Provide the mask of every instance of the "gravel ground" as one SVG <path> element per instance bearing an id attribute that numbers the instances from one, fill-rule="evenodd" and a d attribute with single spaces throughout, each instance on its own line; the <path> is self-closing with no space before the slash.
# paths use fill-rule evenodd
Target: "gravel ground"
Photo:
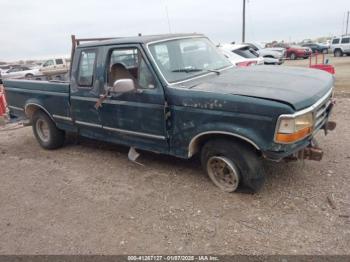
<path id="1" fill-rule="evenodd" d="M 338 122 L 338 128 L 326 137 L 320 132 L 319 141 L 325 152 L 322 162 L 288 163 L 264 163 L 267 181 L 261 192 L 253 195 L 240 193 L 230 194 L 219 191 L 202 172 L 196 159 L 188 161 L 144 152 L 139 160 L 145 167 L 127 161 L 127 148 L 85 139 L 78 144 L 70 136 L 64 148 L 54 151 L 42 150 L 35 140 L 30 127 L 25 127 L 7 131 L 0 130 L 0 254 L 197 254 L 350 254 L 350 194 L 350 151 L 350 99 L 345 96 L 339 96 L 332 119 Z M 287 64 L 303 65 L 304 61 L 288 62 Z M 348 75 L 344 73 L 340 81 L 349 84 L 345 79 Z M 345 70 L 350 67 L 350 59 L 348 64 Z"/>

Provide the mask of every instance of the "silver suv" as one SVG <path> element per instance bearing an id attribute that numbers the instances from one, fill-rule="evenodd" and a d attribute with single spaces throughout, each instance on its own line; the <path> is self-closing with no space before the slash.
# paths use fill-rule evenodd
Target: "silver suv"
<path id="1" fill-rule="evenodd" d="M 350 55 L 350 35 L 344 35 L 346 36 L 337 37 L 333 38 L 331 43 L 331 47 L 332 51 L 333 52 L 335 57 L 340 57 L 344 55 L 344 54 L 349 55 Z"/>

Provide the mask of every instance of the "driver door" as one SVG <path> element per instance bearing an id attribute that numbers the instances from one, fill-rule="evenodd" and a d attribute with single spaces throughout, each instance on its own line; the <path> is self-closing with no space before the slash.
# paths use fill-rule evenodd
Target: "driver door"
<path id="1" fill-rule="evenodd" d="M 124 93 L 111 93 L 99 109 L 103 127 L 103 129 L 109 131 L 112 136 L 126 144 L 142 149 L 164 153 L 168 151 L 168 147 L 165 116 L 165 101 L 163 89 L 143 51 L 139 45 L 120 45 L 110 47 L 106 50 L 107 54 L 106 77 L 105 90 L 112 86 L 117 81 L 123 79 L 130 79 L 135 83 L 136 90 Z"/>

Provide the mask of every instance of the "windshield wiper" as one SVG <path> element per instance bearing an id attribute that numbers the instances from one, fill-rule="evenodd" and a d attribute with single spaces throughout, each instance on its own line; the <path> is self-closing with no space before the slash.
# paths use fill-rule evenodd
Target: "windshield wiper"
<path id="1" fill-rule="evenodd" d="M 180 68 L 182 69 L 177 69 L 170 71 L 173 72 L 189 73 L 192 72 L 199 72 L 203 71 L 212 72 L 217 73 L 215 74 L 220 75 L 220 71 L 216 70 L 208 69 L 190 68 Z"/>

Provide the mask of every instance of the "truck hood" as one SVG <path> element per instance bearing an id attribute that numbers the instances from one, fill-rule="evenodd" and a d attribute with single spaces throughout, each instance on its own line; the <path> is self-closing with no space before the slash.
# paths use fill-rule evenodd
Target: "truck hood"
<path id="1" fill-rule="evenodd" d="M 181 87 L 186 87 L 196 91 L 210 92 L 224 94 L 247 96 L 281 102 L 290 105 L 296 110 L 300 110 L 314 104 L 328 92 L 333 87 L 334 79 L 332 75 L 321 70 L 279 66 L 253 66 L 244 68 L 232 68 L 222 71 L 221 75 L 209 77 L 204 80 L 203 78 L 186 82 L 186 85 L 182 84 Z"/>

